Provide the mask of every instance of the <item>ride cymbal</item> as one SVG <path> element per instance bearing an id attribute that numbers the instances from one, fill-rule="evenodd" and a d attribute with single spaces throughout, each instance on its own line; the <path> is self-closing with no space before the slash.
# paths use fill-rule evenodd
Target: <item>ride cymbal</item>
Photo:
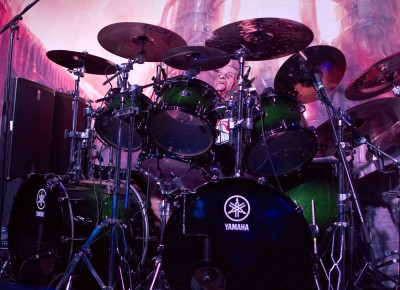
<path id="1" fill-rule="evenodd" d="M 210 38 L 205 41 L 206 46 L 216 48 L 231 54 L 231 59 L 236 59 L 235 52 L 244 46 L 249 51 L 246 55 L 246 60 L 252 61 L 261 60 L 267 60 L 286 56 L 302 50 L 310 44 L 314 37 L 313 33 L 306 25 L 292 20 L 277 18 L 256 18 L 235 22 L 221 27 L 215 30 Z"/>
<path id="2" fill-rule="evenodd" d="M 353 126 L 351 127 L 345 127 L 343 135 L 343 141 L 350 143 L 354 147 L 361 145 L 354 142 L 354 138 L 358 136 L 366 137 L 366 136 L 373 140 L 390 128 L 397 122 L 400 120 L 400 99 L 396 98 L 382 98 L 358 105 L 348 110 L 347 112 L 352 122 Z M 332 128 L 329 119 L 316 129 L 316 131 L 318 142 L 318 151 L 316 157 L 324 157 L 334 155 L 337 151 L 337 147 L 334 140 Z"/>
<path id="3" fill-rule="evenodd" d="M 300 53 L 296 53 L 286 60 L 284 64 L 279 69 L 275 78 L 274 85 L 275 90 L 286 92 L 296 96 L 304 104 L 313 102 L 317 100 L 317 93 L 313 85 L 313 74 L 318 73 L 322 81 L 327 93 L 329 93 L 335 89 L 342 79 L 346 69 L 346 60 L 344 55 L 341 51 L 334 47 L 326 45 L 319 45 L 306 48 L 301 52 L 307 59 L 306 62 Z"/>
<path id="4" fill-rule="evenodd" d="M 101 46 L 110 52 L 116 55 L 124 58 L 133 59 L 140 53 L 143 58 L 143 61 L 152 62 L 161 62 L 163 53 L 173 48 L 187 45 L 185 40 L 177 34 L 165 28 L 145 23 L 127 22 L 122 22 L 109 25 L 101 29 L 98 35 L 98 40 Z"/>
<path id="5" fill-rule="evenodd" d="M 196 46 L 185 46 L 183 47 L 179 47 L 173 48 L 165 53 L 162 57 L 162 61 L 169 66 L 178 69 L 183 70 L 187 70 L 193 68 L 198 68 L 202 71 L 214 70 L 222 67 L 228 64 L 231 58 L 224 52 L 218 49 L 210 47 Z"/>
<path id="6" fill-rule="evenodd" d="M 387 92 L 400 82 L 400 51 L 387 57 L 379 61 L 368 68 L 347 87 L 345 93 L 346 98 L 350 100 L 362 100 L 371 98 Z"/>
<path id="7" fill-rule="evenodd" d="M 102 75 L 109 74 L 114 74 L 116 71 L 116 67 L 114 63 L 105 59 L 89 54 L 85 52 L 79 52 L 63 50 L 54 50 L 46 52 L 46 55 L 49 59 L 57 64 L 72 70 L 72 69 L 85 67 L 85 73 Z"/>

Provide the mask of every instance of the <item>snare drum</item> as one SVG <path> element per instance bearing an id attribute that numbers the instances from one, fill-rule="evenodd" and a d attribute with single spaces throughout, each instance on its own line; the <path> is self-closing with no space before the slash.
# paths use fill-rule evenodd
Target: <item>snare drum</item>
<path id="1" fill-rule="evenodd" d="M 295 172 L 313 159 L 316 154 L 318 147 L 316 134 L 313 129 L 307 127 L 303 114 L 305 107 L 295 98 L 285 93 L 277 93 L 261 98 L 262 114 L 255 119 L 252 134 L 252 142 L 247 146 L 245 154 L 245 162 L 247 170 L 256 175 L 261 176 L 280 176 Z"/>
<path id="2" fill-rule="evenodd" d="M 18 282 L 33 285 L 46 285 L 65 270 L 74 253 L 82 246 L 94 229 L 106 216 L 110 217 L 112 208 L 109 183 L 95 183 L 89 180 L 71 184 L 64 184 L 57 178 L 53 176 L 33 175 L 23 182 L 16 195 L 10 215 L 9 230 L 9 247 L 12 267 Z M 121 185 L 121 194 L 118 200 L 119 216 L 127 227 L 124 231 L 130 254 L 126 256 L 127 261 L 133 271 L 144 264 L 146 258 L 150 231 L 147 212 L 141 194 L 133 186 L 129 186 L 129 204 L 126 210 L 122 211 L 125 191 L 125 186 Z M 99 274 L 106 274 L 107 252 L 109 237 L 105 227 L 90 248 L 93 253 L 92 263 Z"/>
<path id="3" fill-rule="evenodd" d="M 119 118 L 113 116 L 113 113 L 120 108 L 120 99 L 116 98 L 111 102 L 106 105 L 106 107 L 100 110 L 98 115 L 95 119 L 94 126 L 97 134 L 100 139 L 107 144 L 113 147 L 117 147 L 118 128 Z M 151 101 L 148 97 L 141 93 L 137 98 L 135 106 L 138 108 L 135 118 L 134 128 L 132 142 L 132 150 L 136 151 L 140 149 L 142 145 L 142 138 L 146 135 L 145 126 Z M 128 150 L 128 142 L 130 134 L 129 125 L 129 117 L 123 118 L 122 127 L 122 150 Z M 131 100 L 127 97 L 125 107 L 131 106 Z"/>
<path id="4" fill-rule="evenodd" d="M 209 180 L 209 169 L 211 161 L 210 155 L 206 153 L 200 156 L 189 158 L 182 158 L 167 152 L 164 152 L 153 146 L 149 149 L 141 152 L 138 158 L 137 167 L 146 177 L 148 177 L 150 182 L 153 186 L 152 190 L 154 191 L 157 181 L 160 181 L 166 190 L 170 190 L 179 187 L 179 184 L 173 179 L 177 177 L 182 185 L 188 189 L 193 190 Z"/>
<path id="5" fill-rule="evenodd" d="M 226 178 L 213 183 L 208 183 L 196 189 L 196 194 L 186 196 L 186 202 L 172 214 L 165 231 L 163 265 L 169 283 L 173 289 L 240 289 L 312 289 L 312 240 L 310 230 L 303 216 L 296 210 L 296 206 L 290 199 L 266 186 L 258 184 L 255 180 L 244 178 Z"/>
<path id="6" fill-rule="evenodd" d="M 181 157 L 191 157 L 200 155 L 208 151 L 214 144 L 216 137 L 216 132 L 215 127 L 218 115 L 214 109 L 219 96 L 216 90 L 208 84 L 200 80 L 195 79 L 193 80 L 174 80 L 166 82 L 161 91 L 161 96 L 158 100 L 154 111 L 149 118 L 148 127 L 148 134 L 160 148 L 165 151 Z"/>

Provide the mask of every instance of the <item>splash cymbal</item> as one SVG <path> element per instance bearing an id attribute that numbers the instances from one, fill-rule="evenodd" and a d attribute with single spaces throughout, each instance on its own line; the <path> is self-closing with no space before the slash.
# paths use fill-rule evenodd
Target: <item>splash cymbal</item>
<path id="1" fill-rule="evenodd" d="M 185 40 L 177 34 L 165 28 L 154 25 L 144 23 L 128 22 L 122 22 L 109 25 L 101 29 L 98 35 L 98 40 L 101 46 L 111 53 L 124 58 L 133 59 L 140 53 L 145 61 L 150 62 L 161 62 L 163 53 L 173 48 L 187 45 Z"/>
<path id="2" fill-rule="evenodd" d="M 371 98 L 389 91 L 397 84 L 399 84 L 400 78 L 400 51 L 387 57 L 379 61 L 368 68 L 347 87 L 345 93 L 346 98 L 350 100 L 362 100 Z"/>
<path id="3" fill-rule="evenodd" d="M 250 61 L 274 59 L 292 54 L 301 50 L 308 46 L 314 38 L 313 32 L 304 24 L 292 20 L 277 18 L 255 18 L 236 22 L 221 27 L 212 32 L 212 36 L 204 42 L 206 46 L 216 48 L 231 54 L 231 59 L 236 59 L 235 52 L 244 46 L 248 51 L 246 56 L 246 60 Z"/>
<path id="4" fill-rule="evenodd" d="M 79 52 L 63 50 L 53 50 L 47 52 L 46 55 L 49 59 L 57 64 L 72 70 L 72 69 L 85 67 L 85 72 L 91 74 L 97 74 L 101 75 L 110 74 L 114 74 L 116 71 L 116 67 L 114 63 L 103 58 L 92 55 L 85 52 Z"/>
<path id="5" fill-rule="evenodd" d="M 289 93 L 296 96 L 304 104 L 313 102 L 317 100 L 317 94 L 314 88 L 312 80 L 310 80 L 309 72 L 313 73 L 317 72 L 320 76 L 327 93 L 331 92 L 335 89 L 342 79 L 346 69 L 346 60 L 344 55 L 341 51 L 334 47 L 326 45 L 319 45 L 306 48 L 302 52 L 307 58 L 306 64 L 300 53 L 297 53 L 288 58 L 278 71 L 274 81 L 274 88 L 278 91 L 288 92 Z"/>
<path id="6" fill-rule="evenodd" d="M 178 69 L 183 70 L 187 70 L 193 68 L 200 68 L 200 70 L 205 71 L 221 68 L 229 63 L 230 57 L 224 52 L 218 49 L 210 47 L 196 46 L 185 46 L 183 47 L 179 47 L 173 48 L 165 53 L 162 57 L 163 62 L 172 67 Z"/>
<path id="7" fill-rule="evenodd" d="M 400 120 L 400 99 L 396 98 L 382 98 L 358 105 L 348 110 L 347 112 L 351 119 L 353 124 L 353 128 L 348 127 L 344 128 L 343 141 L 350 143 L 354 147 L 359 146 L 352 141 L 355 133 L 356 133 L 360 136 L 368 136 L 372 141 Z M 334 140 L 332 128 L 329 119 L 316 129 L 319 147 L 316 157 L 321 157 L 332 156 L 338 151 Z"/>

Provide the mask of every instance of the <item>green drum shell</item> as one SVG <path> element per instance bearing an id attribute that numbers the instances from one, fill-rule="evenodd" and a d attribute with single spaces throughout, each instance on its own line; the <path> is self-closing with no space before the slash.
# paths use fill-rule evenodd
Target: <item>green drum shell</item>
<path id="1" fill-rule="evenodd" d="M 283 93 L 278 93 L 275 95 L 261 98 L 261 106 L 262 114 L 254 119 L 254 127 L 251 134 L 252 138 L 251 143 L 246 145 L 245 156 L 246 169 L 254 175 L 267 177 L 274 176 L 283 176 L 295 172 L 310 162 L 315 157 L 318 147 L 317 137 L 313 128 L 309 128 L 303 114 L 305 107 L 296 99 L 290 95 Z"/>
<path id="2" fill-rule="evenodd" d="M 175 80 L 167 82 L 163 87 L 160 93 L 160 97 L 157 101 L 154 109 L 149 119 L 147 132 L 154 142 L 163 150 L 181 157 L 191 157 L 200 155 L 208 151 L 213 145 L 217 136 L 215 128 L 218 117 L 218 115 L 214 108 L 219 98 L 218 92 L 208 84 L 200 80 Z"/>
<path id="3" fill-rule="evenodd" d="M 95 118 L 94 127 L 99 138 L 106 144 L 113 147 L 117 148 L 117 143 L 119 119 L 118 117 L 114 117 L 113 113 L 120 108 L 121 105 L 119 97 L 106 104 L 105 108 L 101 108 L 99 115 Z M 142 145 L 142 141 L 146 134 L 145 126 L 146 126 L 149 113 L 149 109 L 152 102 L 148 97 L 143 94 L 140 94 L 135 103 L 136 112 L 135 113 L 135 119 L 132 142 L 132 150 L 136 151 L 140 149 Z M 123 119 L 122 126 L 122 150 L 128 150 L 128 143 L 130 134 L 129 125 L 129 118 L 127 117 Z M 127 95 L 124 106 L 126 108 L 131 107 L 131 99 Z"/>
<path id="4" fill-rule="evenodd" d="M 312 208 L 312 199 L 314 202 L 315 219 L 320 231 L 320 238 L 324 237 L 327 228 L 331 226 L 335 220 L 338 211 L 337 204 L 338 183 L 337 172 L 337 161 L 318 162 L 314 161 L 294 174 L 280 178 L 281 185 L 286 195 L 290 197 L 296 204 L 302 208 L 304 217 L 310 225 L 311 224 L 313 215 Z"/>
<path id="5" fill-rule="evenodd" d="M 293 97 L 289 95 L 278 95 L 271 97 L 265 97 L 261 99 L 261 105 L 264 116 L 257 118 L 254 123 L 253 140 L 257 139 L 261 136 L 263 131 L 274 131 L 283 129 L 283 125 L 290 127 L 299 127 L 303 119 L 301 114 L 305 111 L 303 105 L 297 100 Z"/>

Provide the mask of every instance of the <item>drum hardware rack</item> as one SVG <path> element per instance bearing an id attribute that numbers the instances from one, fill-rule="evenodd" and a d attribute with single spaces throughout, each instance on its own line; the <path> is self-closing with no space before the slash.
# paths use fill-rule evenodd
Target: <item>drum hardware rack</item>
<path id="1" fill-rule="evenodd" d="M 84 57 L 82 67 L 67 70 L 71 73 L 73 73 L 75 81 L 75 87 L 72 93 L 73 97 L 73 103 L 72 126 L 70 133 L 66 130 L 64 134 L 64 138 L 70 138 L 70 143 L 69 160 L 70 166 L 66 175 L 73 181 L 77 182 L 81 181 L 83 173 L 82 164 L 82 157 L 83 149 L 85 149 L 91 141 L 92 137 L 91 123 L 92 121 L 93 109 L 91 104 L 92 102 L 88 100 L 88 105 L 84 109 L 85 122 L 86 124 L 84 132 L 77 132 L 77 125 L 79 93 L 79 88 L 80 78 L 84 77 L 85 71 L 85 59 Z M 87 55 L 87 51 L 82 53 Z M 76 157 L 74 156 L 76 151 Z"/>

